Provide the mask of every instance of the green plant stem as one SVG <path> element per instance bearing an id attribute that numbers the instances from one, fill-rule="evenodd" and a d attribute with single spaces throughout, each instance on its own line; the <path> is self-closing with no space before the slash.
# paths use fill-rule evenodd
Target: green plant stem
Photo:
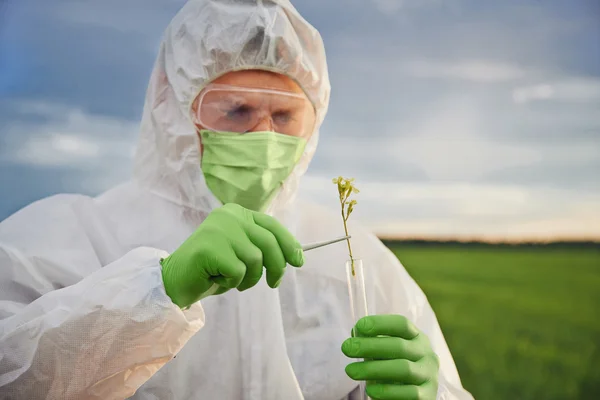
<path id="1" fill-rule="evenodd" d="M 347 236 L 349 236 L 348 232 L 347 223 L 347 219 L 348 219 L 345 214 L 345 200 L 340 197 L 342 209 L 342 216 L 344 227 L 346 237 Z M 347 244 L 350 258 L 351 262 L 351 270 L 352 276 L 355 276 L 355 272 L 354 261 L 350 242 L 350 238 L 346 239 Z"/>

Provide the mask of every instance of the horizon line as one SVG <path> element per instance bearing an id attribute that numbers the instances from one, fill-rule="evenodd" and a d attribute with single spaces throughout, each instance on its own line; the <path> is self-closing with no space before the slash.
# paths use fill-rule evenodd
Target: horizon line
<path id="1" fill-rule="evenodd" d="M 489 237 L 473 235 L 474 236 L 427 236 L 379 234 L 375 233 L 378 238 L 383 241 L 402 241 L 407 242 L 411 241 L 428 242 L 446 242 L 469 243 L 504 244 L 544 244 L 567 243 L 589 243 L 600 244 L 600 237 L 564 237 L 558 236 L 550 238 L 534 237 L 513 238 L 507 237 Z"/>

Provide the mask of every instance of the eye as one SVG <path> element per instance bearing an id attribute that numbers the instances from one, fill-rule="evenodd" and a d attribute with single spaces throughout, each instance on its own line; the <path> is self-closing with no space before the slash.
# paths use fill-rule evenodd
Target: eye
<path id="1" fill-rule="evenodd" d="M 290 123 L 293 119 L 293 117 L 292 112 L 288 111 L 278 111 L 274 113 L 273 112 L 272 117 L 273 121 L 275 124 L 282 125 Z"/>
<path id="2" fill-rule="evenodd" d="M 237 106 L 233 106 L 230 110 L 226 111 L 226 116 L 229 120 L 237 122 L 241 122 L 246 121 L 250 118 L 252 112 L 252 108 L 246 105 L 239 105 Z"/>

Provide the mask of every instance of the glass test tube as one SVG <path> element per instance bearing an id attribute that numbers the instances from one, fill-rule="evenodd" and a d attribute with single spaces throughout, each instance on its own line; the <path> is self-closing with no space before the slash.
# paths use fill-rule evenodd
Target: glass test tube
<path id="1" fill-rule="evenodd" d="M 353 264 L 351 260 L 346 261 L 346 272 L 352 318 L 355 326 L 357 321 L 363 317 L 368 315 L 368 311 L 364 276 L 364 272 L 362 260 L 357 260 L 355 259 Z M 360 399 L 365 400 L 369 399 L 366 393 L 365 382 L 360 380 Z"/>

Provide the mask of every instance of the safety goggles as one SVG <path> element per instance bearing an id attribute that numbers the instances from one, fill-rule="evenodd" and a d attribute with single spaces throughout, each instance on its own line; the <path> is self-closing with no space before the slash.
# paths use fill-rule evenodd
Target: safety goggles
<path id="1" fill-rule="evenodd" d="M 196 123 L 206 129 L 219 132 L 233 132 L 241 134 L 254 131 L 271 131 L 287 135 L 305 138 L 310 137 L 315 126 L 316 115 L 313 105 L 304 94 L 271 89 L 249 88 L 219 84 L 210 84 L 200 93 L 194 115 Z"/>

